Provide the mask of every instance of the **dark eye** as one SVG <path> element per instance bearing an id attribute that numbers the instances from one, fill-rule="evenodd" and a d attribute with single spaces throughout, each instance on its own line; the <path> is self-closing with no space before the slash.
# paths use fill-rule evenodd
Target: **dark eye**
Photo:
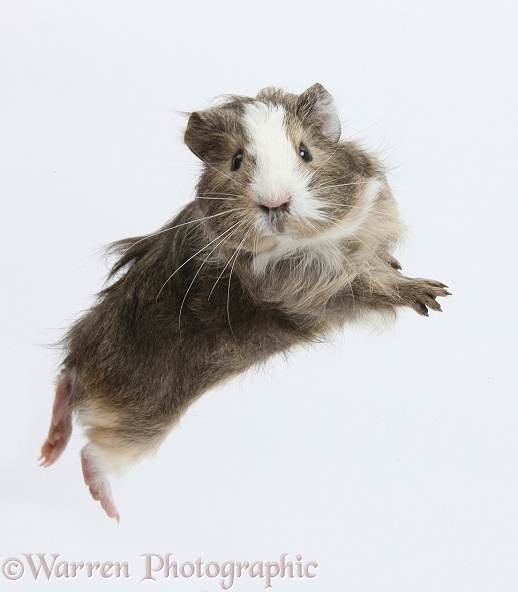
<path id="1" fill-rule="evenodd" d="M 232 162 L 231 169 L 232 171 L 236 171 L 240 168 L 243 158 L 243 154 L 242 150 L 239 150 L 234 156 Z"/>
<path id="2" fill-rule="evenodd" d="M 299 156 L 306 162 L 310 162 L 313 160 L 311 154 L 308 149 L 305 145 L 301 143 L 299 147 Z"/>

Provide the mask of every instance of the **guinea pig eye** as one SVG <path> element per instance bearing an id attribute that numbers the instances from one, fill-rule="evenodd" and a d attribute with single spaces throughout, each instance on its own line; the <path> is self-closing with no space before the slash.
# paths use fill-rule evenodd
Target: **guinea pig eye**
<path id="1" fill-rule="evenodd" d="M 313 159 L 311 154 L 308 149 L 305 145 L 301 143 L 299 147 L 299 156 L 306 162 L 311 162 Z"/>
<path id="2" fill-rule="evenodd" d="M 232 162 L 231 169 L 232 171 L 236 171 L 240 168 L 243 158 L 243 154 L 242 150 L 239 150 L 234 156 Z"/>

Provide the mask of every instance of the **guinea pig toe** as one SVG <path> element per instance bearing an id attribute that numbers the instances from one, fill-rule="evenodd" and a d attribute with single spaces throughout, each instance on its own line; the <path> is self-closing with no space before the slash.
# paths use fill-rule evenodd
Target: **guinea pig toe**
<path id="1" fill-rule="evenodd" d="M 41 454 L 38 460 L 40 462 L 40 466 L 45 467 L 51 466 L 63 452 L 67 444 L 70 437 L 70 431 L 65 428 L 61 429 L 58 427 L 51 427 L 48 438 L 43 445 L 41 450 Z"/>

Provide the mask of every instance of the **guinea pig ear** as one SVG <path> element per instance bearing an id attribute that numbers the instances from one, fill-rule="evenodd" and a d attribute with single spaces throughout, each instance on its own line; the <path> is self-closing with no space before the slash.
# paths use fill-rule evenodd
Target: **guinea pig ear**
<path id="1" fill-rule="evenodd" d="M 207 118 L 203 117 L 201 113 L 197 112 L 192 112 L 189 118 L 186 130 L 184 134 L 184 142 L 195 155 L 202 160 L 204 160 L 211 147 L 211 126 Z"/>
<path id="2" fill-rule="evenodd" d="M 341 126 L 340 122 L 333 98 L 327 90 L 320 84 L 316 83 L 306 90 L 298 97 L 296 109 L 299 116 L 305 124 L 317 126 L 324 136 L 334 141 L 339 141 L 341 133 Z"/>

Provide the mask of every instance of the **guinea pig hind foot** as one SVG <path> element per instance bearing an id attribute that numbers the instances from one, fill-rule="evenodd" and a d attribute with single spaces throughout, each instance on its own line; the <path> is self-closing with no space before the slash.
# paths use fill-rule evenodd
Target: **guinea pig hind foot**
<path id="1" fill-rule="evenodd" d="M 41 449 L 41 455 L 39 459 L 41 467 L 49 467 L 57 460 L 64 450 L 70 438 L 72 430 L 72 423 L 71 416 L 68 405 L 69 387 L 70 387 L 68 376 L 62 375 L 57 385 L 52 414 L 51 423 L 48 436 Z"/>
<path id="2" fill-rule="evenodd" d="M 82 470 L 85 483 L 88 487 L 93 499 L 100 502 L 101 506 L 110 518 L 114 518 L 119 522 L 120 516 L 115 504 L 109 480 L 105 472 L 99 466 L 96 456 L 94 444 L 90 443 L 83 447 L 81 454 L 81 458 Z"/>

